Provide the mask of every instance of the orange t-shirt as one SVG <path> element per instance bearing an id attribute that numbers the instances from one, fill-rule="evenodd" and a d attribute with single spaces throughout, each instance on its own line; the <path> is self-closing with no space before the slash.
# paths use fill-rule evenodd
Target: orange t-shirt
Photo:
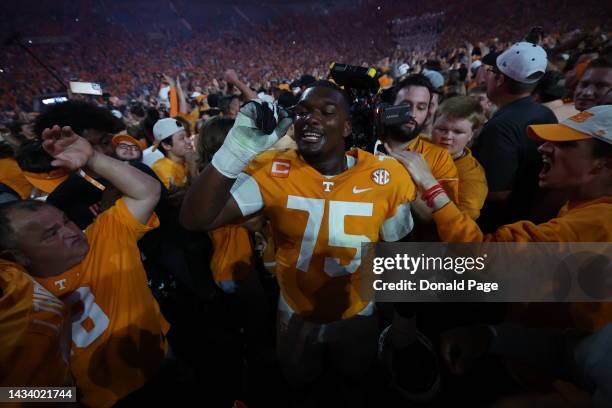
<path id="1" fill-rule="evenodd" d="M 145 233 L 160 225 L 156 215 L 152 216 L 147 225 L 143 225 L 134 218 L 121 198 L 109 209 L 98 216 L 85 232 L 90 246 L 89 252 L 79 265 L 57 276 L 37 279 L 41 284 L 71 307 L 72 315 L 72 343 L 71 370 L 82 395 L 82 403 L 92 407 L 110 407 L 117 401 L 143 385 L 156 372 L 165 356 L 167 345 L 165 336 L 170 326 L 161 314 L 158 304 L 147 285 L 147 279 L 140 257 L 137 242 Z"/>
<path id="2" fill-rule="evenodd" d="M 213 278 L 217 285 L 227 292 L 233 292 L 237 282 L 246 279 L 249 273 L 253 270 L 254 266 L 252 258 L 253 254 L 251 242 L 248 230 L 242 226 L 236 225 L 227 225 L 211 231 L 210 230 L 209 235 L 212 241 L 214 250 L 210 264 Z"/>
<path id="3" fill-rule="evenodd" d="M 581 203 L 568 203 L 560 211 L 557 217 L 545 223 L 537 225 L 528 221 L 521 221 L 501 227 L 491 234 L 483 234 L 475 222 L 451 203 L 433 213 L 440 238 L 446 242 L 479 242 L 483 241 L 514 242 L 612 242 L 612 197 L 605 197 Z M 571 304 L 571 322 L 576 327 L 593 331 L 612 321 L 612 303 L 596 303 L 584 302 Z M 531 314 L 539 307 L 536 303 L 532 308 Z M 545 320 L 550 320 L 542 314 Z"/>
<path id="4" fill-rule="evenodd" d="M 416 195 L 416 187 L 402 165 L 390 157 L 373 155 L 357 148 L 347 153 L 348 170 L 333 176 L 324 176 L 306 163 L 295 150 L 265 152 L 252 161 L 232 188 L 232 194 L 245 216 L 262 210 L 272 225 L 276 251 L 276 273 L 284 300 L 295 312 L 313 321 L 326 322 L 349 318 L 363 310 L 371 300 L 361 296 L 361 244 L 380 240 L 395 241 L 407 234 L 413 226 L 409 205 Z"/>
<path id="5" fill-rule="evenodd" d="M 459 180 L 459 199 L 458 206 L 460 210 L 475 220 L 479 217 L 482 208 L 488 193 L 488 188 L 484 170 L 480 164 L 473 156 L 470 150 L 466 148 L 466 154 L 458 159 L 454 161 L 458 172 Z"/>
<path id="6" fill-rule="evenodd" d="M 28 198 L 33 187 L 27 180 L 23 174 L 15 159 L 11 158 L 0 159 L 0 183 L 3 183 L 14 190 L 23 199 Z"/>
<path id="7" fill-rule="evenodd" d="M 66 305 L 29 276 L 23 268 L 16 264 L 0 259 L 0 386 L 73 386 L 68 363 L 70 352 L 70 334 L 69 311 Z"/>
<path id="8" fill-rule="evenodd" d="M 453 202 L 458 203 L 459 195 L 459 178 L 457 168 L 447 149 L 438 146 L 427 140 L 424 135 L 420 135 L 408 143 L 407 150 L 422 154 L 424 159 L 428 164 L 431 170 L 432 174 L 440 183 L 449 197 Z"/>
<path id="9" fill-rule="evenodd" d="M 188 169 L 186 163 L 177 163 L 166 157 L 158 160 L 153 164 L 152 169 L 163 183 L 166 188 L 170 189 L 171 186 L 178 187 L 183 187 L 187 182 L 187 177 Z"/>

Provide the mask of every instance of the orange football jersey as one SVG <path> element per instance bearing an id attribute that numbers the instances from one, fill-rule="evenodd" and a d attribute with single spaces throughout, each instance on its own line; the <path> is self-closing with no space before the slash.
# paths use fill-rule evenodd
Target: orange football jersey
<path id="1" fill-rule="evenodd" d="M 408 203 L 416 197 L 416 187 L 404 167 L 394 159 L 384 156 L 375 156 L 357 148 L 347 153 L 348 170 L 334 176 L 324 176 L 306 163 L 294 150 L 265 152 L 256 158 L 238 178 L 232 189 L 232 194 L 245 216 L 263 210 L 272 225 L 276 251 L 276 272 L 283 297 L 294 311 L 313 321 L 326 322 L 349 318 L 364 309 L 371 300 L 361 298 L 360 284 L 361 244 L 381 239 L 394 242 L 410 232 L 413 224 Z"/>
<path id="2" fill-rule="evenodd" d="M 165 335 L 170 327 L 161 314 L 158 304 L 147 285 L 147 279 L 140 257 L 137 241 L 148 231 L 158 226 L 159 222 L 155 214 L 146 225 L 142 225 L 132 215 L 121 198 L 115 205 L 98 216 L 85 232 L 90 246 L 89 252 L 80 264 L 58 276 L 37 279 L 41 284 L 71 307 L 72 317 L 72 343 L 71 370 L 82 396 L 81 402 L 90 407 L 110 407 L 118 400 L 142 386 L 156 372 L 165 356 L 167 346 Z"/>
<path id="3" fill-rule="evenodd" d="M 35 281 L 19 265 L 0 259 L 0 386 L 72 386 L 72 380 L 68 363 L 70 348 L 70 329 L 68 309 L 65 304 Z"/>

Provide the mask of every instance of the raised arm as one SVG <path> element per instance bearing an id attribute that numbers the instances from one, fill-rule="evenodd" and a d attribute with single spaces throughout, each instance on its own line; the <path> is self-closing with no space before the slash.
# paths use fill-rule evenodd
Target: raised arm
<path id="1" fill-rule="evenodd" d="M 224 74 L 224 78 L 228 83 L 233 85 L 240 90 L 243 96 L 247 101 L 251 100 L 255 100 L 257 98 L 257 94 L 238 78 L 237 73 L 232 69 L 227 69 Z"/>
<path id="2" fill-rule="evenodd" d="M 217 228 L 238 218 L 243 215 L 237 203 L 231 195 L 230 191 L 235 181 L 243 170 L 255 156 L 269 148 L 286 133 L 292 122 L 285 111 L 274 105 L 254 101 L 242 107 L 237 116 L 235 123 L 221 147 L 215 154 L 211 162 L 195 180 L 189 189 L 183 202 L 180 215 L 180 222 L 186 228 L 194 230 L 208 230 Z"/>
<path id="3" fill-rule="evenodd" d="M 123 195 L 124 202 L 132 215 L 140 222 L 144 224 L 149 220 L 160 197 L 160 183 L 150 176 L 125 162 L 119 161 L 94 150 L 88 141 L 77 134 L 68 126 L 61 128 L 57 125 L 50 129 L 48 128 L 43 131 L 43 148 L 55 159 L 51 164 L 57 167 L 63 167 L 74 171 L 86 167 L 107 180 L 117 188 Z"/>
<path id="4" fill-rule="evenodd" d="M 178 77 L 177 75 L 176 81 L 176 85 L 177 95 L 179 106 L 179 113 L 183 113 L 185 114 L 189 113 L 190 109 L 186 96 L 183 89 L 182 88 L 179 75 Z"/>

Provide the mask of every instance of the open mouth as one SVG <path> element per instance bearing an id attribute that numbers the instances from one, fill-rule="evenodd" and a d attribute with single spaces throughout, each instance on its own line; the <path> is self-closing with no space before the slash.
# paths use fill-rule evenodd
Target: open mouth
<path id="1" fill-rule="evenodd" d="M 550 171 L 552 167 L 552 164 L 549 156 L 542 156 L 542 161 L 543 163 L 541 172 L 539 173 L 539 177 L 540 179 L 545 177 Z"/>
<path id="2" fill-rule="evenodd" d="M 324 136 L 322 131 L 315 129 L 305 129 L 302 133 L 302 135 L 301 139 L 303 142 L 310 143 L 316 143 L 322 140 Z"/>

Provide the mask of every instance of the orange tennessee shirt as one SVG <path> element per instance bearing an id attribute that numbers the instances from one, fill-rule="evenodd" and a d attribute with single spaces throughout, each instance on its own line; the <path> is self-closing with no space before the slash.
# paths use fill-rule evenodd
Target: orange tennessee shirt
<path id="1" fill-rule="evenodd" d="M 214 250 L 211 261 L 211 269 L 214 280 L 225 292 L 232 292 L 236 289 L 236 282 L 246 279 L 248 275 L 254 268 L 252 257 L 253 253 L 248 230 L 242 226 L 236 225 L 227 225 L 211 231 L 210 230 L 209 235 L 212 241 Z"/>
<path id="2" fill-rule="evenodd" d="M 21 266 L 0 259 L 0 386 L 73 386 L 68 363 L 70 348 L 70 334 L 69 311 L 65 304 L 30 277 Z"/>
<path id="3" fill-rule="evenodd" d="M 28 198 L 33 187 L 27 180 L 23 174 L 22 170 L 19 167 L 15 159 L 11 158 L 0 159 L 0 183 L 4 183 L 18 193 L 22 199 Z"/>
<path id="4" fill-rule="evenodd" d="M 440 147 L 425 139 L 424 135 L 420 135 L 408 143 L 407 150 L 422 154 L 424 159 L 428 164 L 434 177 L 438 180 L 451 200 L 455 203 L 458 203 L 459 195 L 459 178 L 457 168 L 447 149 Z"/>
<path id="5" fill-rule="evenodd" d="M 183 187 L 187 182 L 187 175 L 188 169 L 186 163 L 177 163 L 170 159 L 165 157 L 155 162 L 152 167 L 153 170 L 165 186 L 166 188 L 170 189 L 172 185 L 176 187 Z"/>
<path id="6" fill-rule="evenodd" d="M 458 159 L 454 161 L 459 175 L 459 200 L 458 205 L 459 209 L 475 220 L 479 217 L 481 208 L 483 207 L 488 192 L 488 188 L 484 170 L 480 164 L 473 156 L 470 150 L 466 148 L 466 154 Z"/>
<path id="7" fill-rule="evenodd" d="M 396 241 L 411 231 L 413 224 L 408 203 L 415 198 L 416 188 L 403 166 L 394 159 L 384 156 L 375 156 L 357 148 L 347 153 L 348 170 L 333 176 L 324 176 L 306 163 L 294 150 L 265 152 L 256 158 L 238 178 L 231 191 L 244 216 L 263 210 L 272 225 L 276 251 L 276 273 L 284 300 L 297 313 L 312 321 L 327 322 L 349 318 L 363 310 L 371 300 L 361 298 L 360 287 L 361 244 L 380 240 Z"/>
<path id="8" fill-rule="evenodd" d="M 488 241 L 511 242 L 612 242 L 612 197 L 604 197 L 599 199 L 578 203 L 568 203 L 560 211 L 557 217 L 545 223 L 537 225 L 528 221 L 520 221 L 516 223 L 502 226 L 492 234 L 483 234 L 475 222 L 451 203 L 432 214 L 436 223 L 440 238 L 447 242 L 473 242 Z M 571 304 L 572 320 L 577 327 L 589 330 L 596 330 L 612 320 L 612 303 L 593 303 L 586 302 Z"/>
<path id="9" fill-rule="evenodd" d="M 118 400 L 140 387 L 155 373 L 165 356 L 167 346 L 165 338 L 169 325 L 161 314 L 158 304 L 147 285 L 147 279 L 140 257 L 137 242 L 145 233 L 160 225 L 156 215 L 152 216 L 147 225 L 140 224 L 128 210 L 121 198 L 115 205 L 98 216 L 85 232 L 91 249 L 80 264 L 58 276 L 36 279 L 47 289 L 71 306 L 72 318 L 72 354 L 70 363 L 73 375 L 82 394 L 81 403 L 93 407 L 110 407 Z"/>

